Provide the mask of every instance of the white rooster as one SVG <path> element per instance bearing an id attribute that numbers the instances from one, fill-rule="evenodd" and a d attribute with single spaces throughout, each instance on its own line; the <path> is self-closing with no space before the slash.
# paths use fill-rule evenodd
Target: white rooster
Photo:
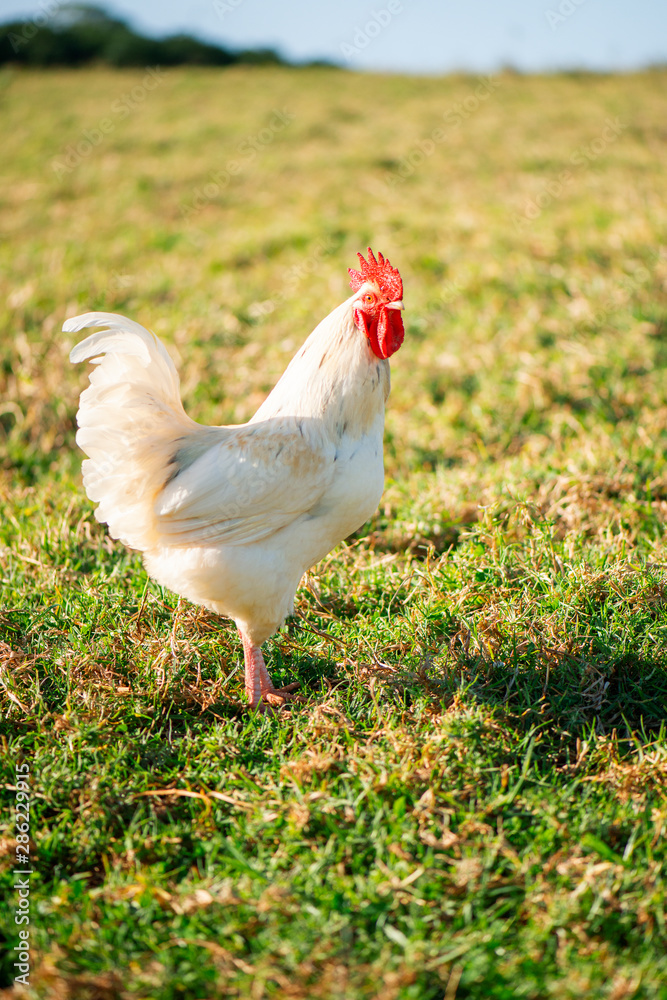
<path id="1" fill-rule="evenodd" d="M 111 536 L 142 552 L 150 576 L 191 601 L 235 620 L 244 646 L 246 695 L 252 707 L 285 702 L 296 683 L 276 691 L 271 681 L 260 648 L 293 610 L 293 598 L 302 575 L 344 538 L 359 528 L 376 508 L 382 493 L 384 408 L 390 386 L 388 357 L 403 343 L 402 282 L 399 273 L 380 253 L 376 259 L 369 247 L 367 261 L 359 253 L 360 271 L 349 269 L 354 294 L 328 315 L 306 340 L 267 399 L 247 425 L 205 427 L 188 418 L 181 403 L 177 371 L 158 337 L 133 321 L 116 314 L 92 312 L 67 320 L 63 329 L 71 334 L 90 327 L 104 327 L 75 346 L 69 358 L 74 363 L 91 359 L 90 386 L 81 394 L 76 441 L 89 458 L 83 462 L 83 482 L 89 498 L 97 504 L 96 519 L 107 523 Z"/>

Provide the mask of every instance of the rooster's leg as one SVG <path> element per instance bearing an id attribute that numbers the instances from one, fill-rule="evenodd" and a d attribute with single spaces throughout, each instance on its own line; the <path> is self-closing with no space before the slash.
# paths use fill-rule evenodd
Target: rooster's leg
<path id="1" fill-rule="evenodd" d="M 275 689 L 267 670 L 260 647 L 254 645 L 246 635 L 239 630 L 243 644 L 245 664 L 245 689 L 251 708 L 257 708 L 263 705 L 279 705 L 285 702 L 290 696 L 291 691 L 298 687 L 298 683 L 292 683 L 281 689 Z"/>

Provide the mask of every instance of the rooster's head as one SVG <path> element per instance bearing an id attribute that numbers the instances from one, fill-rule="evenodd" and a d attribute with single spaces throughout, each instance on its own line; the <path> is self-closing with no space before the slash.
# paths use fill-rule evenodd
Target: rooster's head
<path id="1" fill-rule="evenodd" d="M 350 285 L 357 294 L 353 297 L 354 316 L 357 327 L 366 336 L 375 355 L 385 360 L 399 349 L 404 339 L 404 329 L 400 312 L 403 308 L 402 296 L 403 292 L 402 281 L 399 273 L 380 252 L 376 259 L 370 247 L 368 247 L 368 261 L 359 252 L 360 270 L 348 269 L 351 277 Z"/>

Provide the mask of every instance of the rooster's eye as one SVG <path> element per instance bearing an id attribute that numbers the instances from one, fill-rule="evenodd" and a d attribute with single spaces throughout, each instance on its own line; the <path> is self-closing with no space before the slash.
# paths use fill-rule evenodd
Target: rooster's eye
<path id="1" fill-rule="evenodd" d="M 372 305 L 375 301 L 375 297 L 372 293 L 368 293 L 364 295 L 364 303 L 368 305 Z"/>

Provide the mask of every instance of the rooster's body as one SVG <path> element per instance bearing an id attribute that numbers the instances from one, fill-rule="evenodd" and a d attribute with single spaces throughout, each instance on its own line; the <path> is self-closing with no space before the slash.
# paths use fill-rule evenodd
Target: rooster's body
<path id="1" fill-rule="evenodd" d="M 380 255 L 378 264 L 371 255 L 374 266 L 362 260 L 362 274 L 351 272 L 358 291 L 316 327 L 254 417 L 246 425 L 206 427 L 191 421 L 181 405 L 178 376 L 169 355 L 155 336 L 131 320 L 109 313 L 91 313 L 66 321 L 65 331 L 76 332 L 89 327 L 105 327 L 82 342 L 70 353 L 73 363 L 91 358 L 97 366 L 79 403 L 77 443 L 89 457 L 83 465 L 85 491 L 98 505 L 96 518 L 108 524 L 111 535 L 143 553 L 148 573 L 176 593 L 235 620 L 244 644 L 247 696 L 254 707 L 262 701 L 283 700 L 271 683 L 259 648 L 293 610 L 294 593 L 303 574 L 374 512 L 382 493 L 384 405 L 389 392 L 389 356 L 402 340 L 400 277 Z"/>

